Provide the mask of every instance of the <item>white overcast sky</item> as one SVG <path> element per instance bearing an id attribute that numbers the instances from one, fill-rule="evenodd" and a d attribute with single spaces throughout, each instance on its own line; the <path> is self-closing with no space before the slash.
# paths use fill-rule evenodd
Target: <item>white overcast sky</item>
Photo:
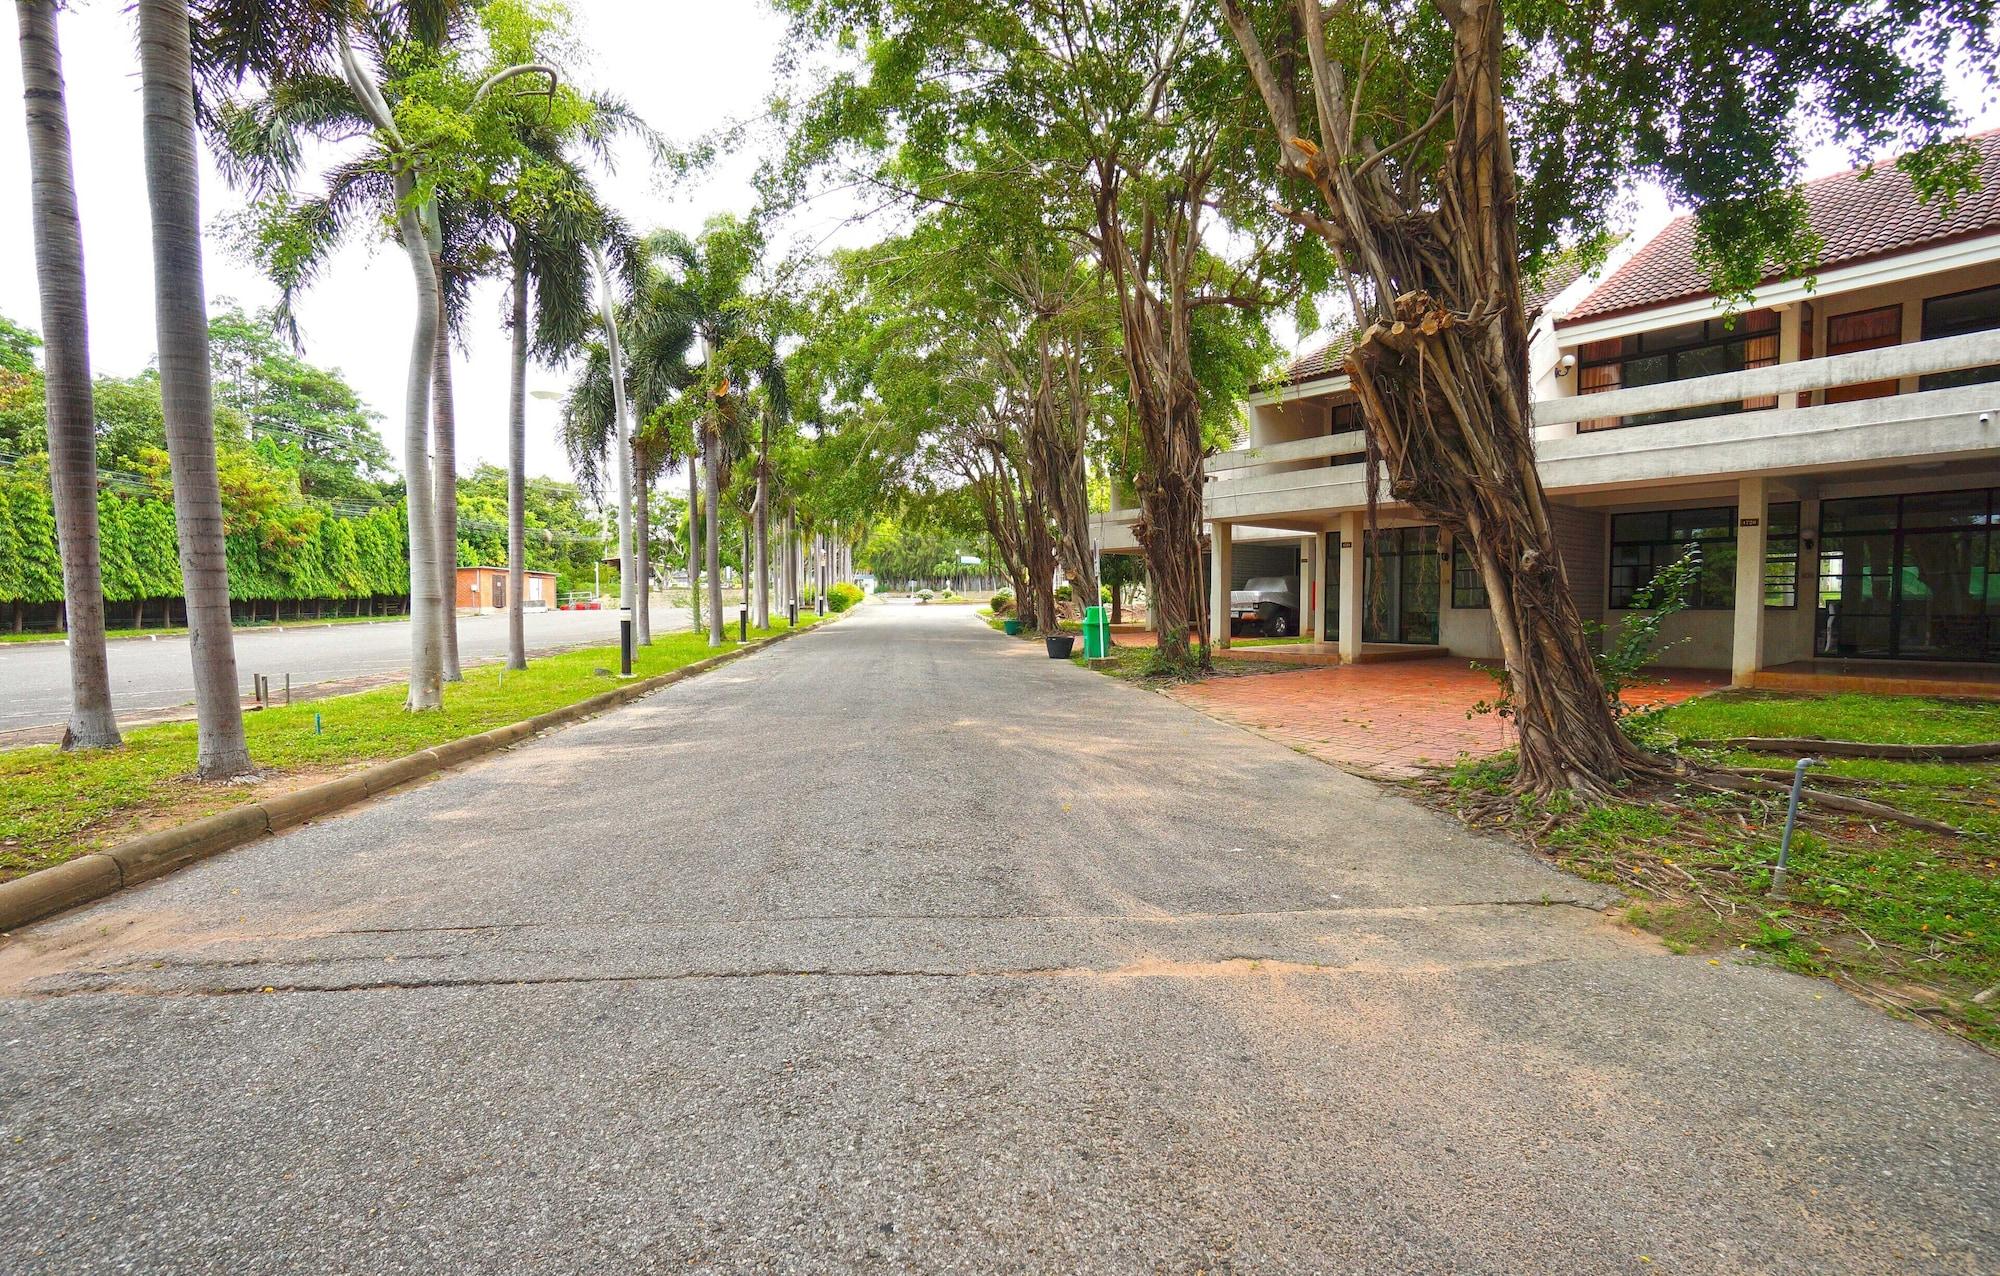
<path id="1" fill-rule="evenodd" d="M 129 375 L 148 367 L 155 349 L 136 57 L 127 0 L 75 0 L 59 15 L 88 278 L 93 367 L 102 374 Z M 760 114 L 782 34 L 782 21 L 757 0 L 574 0 L 580 43 L 596 52 L 590 64 L 569 71 L 573 84 L 620 93 L 653 127 L 683 142 L 727 120 Z M 300 308 L 307 359 L 341 370 L 375 411 L 391 454 L 400 458 L 402 384 L 406 370 L 412 287 L 401 255 L 378 242 L 356 241 L 312 289 Z M 456 374 L 460 472 L 482 461 L 504 464 L 508 341 L 502 325 L 502 287 L 488 282 L 474 298 Z M 750 210 L 755 152 L 731 157 L 696 187 L 665 191 L 635 154 L 604 182 L 610 199 L 640 231 L 662 225 L 694 231 L 712 212 Z M 24 132 L 17 116 L 0 125 L 0 314 L 39 330 L 30 233 Z M 270 284 L 211 237 L 206 282 L 211 304 L 228 297 L 254 310 L 275 299 Z M 811 206 L 780 229 L 780 241 L 852 243 L 873 236 L 873 230 L 838 227 L 856 205 L 836 198 Z M 566 476 L 569 469 L 556 435 L 557 403 L 531 398 L 528 405 L 529 473 Z M 2000 124 L 1991 80 L 1961 75 L 1961 104 L 1979 128 Z M 203 188 L 203 220 L 211 225 L 240 201 L 209 166 Z M 0 57 L 0 100 L 11 115 L 22 98 L 17 56 Z M 564 371 L 532 368 L 529 389 L 562 391 Z M 1814 156 L 1814 174 L 1844 169 L 1848 157 L 1834 149 Z M 1666 214 L 1661 200 L 1641 200 L 1641 231 L 1656 227 Z"/>
<path id="2" fill-rule="evenodd" d="M 151 254 L 142 163 L 140 98 L 132 18 L 125 0 L 76 0 L 59 15 L 85 251 L 94 371 L 127 376 L 148 367 L 156 347 L 151 292 Z M 669 139 L 685 141 L 722 121 L 760 113 L 783 26 L 758 0 L 576 0 L 581 42 L 594 51 L 593 62 L 570 73 L 578 87 L 615 91 Z M 300 310 L 307 359 L 340 370 L 383 419 L 378 426 L 392 454 L 400 459 L 402 384 L 407 369 L 412 287 L 403 256 L 381 243 L 357 239 L 306 295 Z M 504 287 L 488 282 L 472 302 L 455 373 L 461 473 L 483 460 L 504 465 L 509 342 L 502 321 Z M 11 47 L 0 61 L 0 100 L 10 118 L 0 126 L 0 313 L 39 331 L 40 315 L 34 280 L 19 61 Z M 669 192 L 661 188 L 637 149 L 604 183 L 609 198 L 641 232 L 662 225 L 694 231 L 715 211 L 750 211 L 756 154 L 733 157 L 698 186 Z M 272 286 L 210 234 L 205 281 L 211 304 L 228 297 L 253 310 L 276 300 Z M 528 472 L 566 477 L 569 469 L 556 434 L 558 403 L 530 398 L 528 405 Z M 208 164 L 202 194 L 205 225 L 241 203 Z M 793 219 L 783 233 L 822 238 L 847 210 L 812 208 Z M 562 391 L 566 373 L 531 366 L 529 388 Z"/>

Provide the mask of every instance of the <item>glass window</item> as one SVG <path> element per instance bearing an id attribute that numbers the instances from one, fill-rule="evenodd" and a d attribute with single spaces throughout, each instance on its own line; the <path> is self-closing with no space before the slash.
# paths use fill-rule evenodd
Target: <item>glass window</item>
<path id="1" fill-rule="evenodd" d="M 2000 285 L 1928 299 L 1923 308 L 1923 339 L 1928 340 L 1987 330 L 2000 326 Z M 1926 375 L 1919 379 L 1919 389 L 1929 390 L 1984 383 L 2000 379 L 2000 364 Z"/>
<path id="2" fill-rule="evenodd" d="M 1451 546 L 1452 581 L 1451 604 L 1455 609 L 1485 609 L 1490 607 L 1490 601 L 1483 578 L 1478 569 L 1477 556 L 1470 545 L 1454 539 Z"/>
<path id="3" fill-rule="evenodd" d="M 1612 520 L 1612 556 L 1609 587 L 1609 606 L 1626 610 L 1660 570 L 1676 561 L 1698 543 L 1702 557 L 1702 568 L 1690 591 L 1688 605 L 1695 609 L 1725 609 L 1733 606 L 1734 538 L 1734 507 L 1709 507 L 1695 509 L 1615 515 Z"/>
<path id="4" fill-rule="evenodd" d="M 1702 564 L 1687 598 L 1690 609 L 1726 610 L 1734 607 L 1737 550 L 1736 507 L 1725 506 L 1614 515 L 1613 520 L 1608 604 L 1612 609 L 1631 609 L 1635 598 L 1661 570 L 1679 559 L 1692 548 L 1699 548 Z M 1785 608 L 1796 606 L 1800 564 L 1799 503 L 1785 502 L 1770 505 L 1765 562 L 1765 606 Z"/>
<path id="5" fill-rule="evenodd" d="M 1798 502 L 1773 503 L 1769 508 L 1765 565 L 1765 607 L 1786 609 L 1796 607 L 1800 566 L 1800 506 Z"/>
<path id="6" fill-rule="evenodd" d="M 1836 355 L 1897 345 L 1901 340 L 1903 317 L 1901 304 L 1886 306 L 1834 316 L 1828 319 L 1827 354 Z M 1895 379 L 1834 387 L 1824 391 L 1822 401 L 1829 404 L 1857 401 L 1892 395 L 1898 392 L 1899 384 Z"/>
<path id="7" fill-rule="evenodd" d="M 1583 394 L 1657 384 L 1775 365 L 1778 361 L 1778 315 L 1765 308 L 1736 316 L 1734 322 L 1716 319 L 1587 344 L 1579 352 L 1578 393 Z M 1748 400 L 1579 422 L 1579 431 L 1698 418 L 1777 406 L 1776 396 L 1762 396 Z"/>

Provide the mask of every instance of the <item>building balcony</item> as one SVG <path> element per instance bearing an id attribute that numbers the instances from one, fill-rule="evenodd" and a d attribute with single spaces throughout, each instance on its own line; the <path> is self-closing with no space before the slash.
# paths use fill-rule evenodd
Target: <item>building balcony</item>
<path id="1" fill-rule="evenodd" d="M 1989 331 L 1596 394 L 1546 399 L 1534 405 L 1538 461 L 1544 486 L 1551 492 L 1584 492 L 1703 480 L 1876 468 L 1888 463 L 1915 463 L 1930 468 L 2000 458 L 2000 381 L 1803 407 L 1791 404 L 1833 390 L 2000 365 L 2000 331 Z M 1231 450 L 1208 458 L 1205 512 L 1211 520 L 1309 528 L 1367 504 L 1367 474 L 1358 430 Z M 1714 415 L 1606 429 L 1578 429 L 1578 423 L 1698 409 L 1716 407 Z M 1739 409 L 1745 401 L 1785 405 L 1749 411 Z"/>

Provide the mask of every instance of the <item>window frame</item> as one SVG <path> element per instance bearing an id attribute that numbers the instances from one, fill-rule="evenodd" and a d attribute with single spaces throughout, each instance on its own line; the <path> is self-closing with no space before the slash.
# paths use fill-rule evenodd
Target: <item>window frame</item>
<path id="1" fill-rule="evenodd" d="M 1996 322 L 1980 327 L 1962 327 L 1950 332 L 1933 332 L 1930 314 L 1933 303 L 1951 301 L 1981 293 L 1993 293 L 2000 299 L 2000 284 L 1981 286 L 1923 298 L 1919 307 L 1919 340 L 1931 340 L 2000 328 L 2000 316 L 1996 316 Z M 2000 365 L 1989 365 L 1979 368 L 1961 369 L 1948 372 L 1919 375 L 1917 387 L 1918 392 L 1986 383 L 2000 378 Z"/>
<path id="2" fill-rule="evenodd" d="M 1704 590 L 1698 577 L 1687 611 L 1734 611 L 1734 554 L 1739 542 L 1739 506 L 1733 504 L 1630 511 L 1611 515 L 1607 550 L 1606 609 L 1632 612 L 1632 599 L 1666 566 L 1679 558 L 1691 545 L 1728 546 L 1732 556 L 1731 585 L 1717 597 Z M 1796 610 L 1803 564 L 1802 543 L 1802 502 L 1790 501 L 1767 504 L 1763 607 L 1772 610 Z M 1636 536 L 1620 539 L 1620 521 L 1663 515 L 1667 518 L 1667 536 Z M 1698 525 L 1722 522 L 1714 517 L 1727 509 L 1726 535 L 1682 535 L 1676 521 L 1685 516 L 1704 516 Z M 1619 549 L 1647 549 L 1649 562 L 1643 565 L 1617 562 Z M 1784 516 L 1790 529 L 1782 535 L 1770 534 Z M 1791 566 L 1788 577 L 1782 573 L 1786 562 Z"/>
<path id="3" fill-rule="evenodd" d="M 1666 384 L 1714 373 L 1677 374 L 1681 358 L 1694 352 L 1737 345 L 1744 346 L 1763 338 L 1775 343 L 1770 357 L 1750 360 L 1746 351 L 1741 366 L 1724 372 L 1774 366 L 1781 361 L 1782 318 L 1776 309 L 1763 307 L 1740 314 L 1732 327 L 1721 318 L 1701 320 L 1702 338 L 1656 349 L 1643 349 L 1645 331 L 1581 346 L 1577 365 L 1579 394 L 1634 388 L 1626 373 L 1628 365 L 1641 359 L 1664 358 L 1671 376 L 1645 385 Z M 1617 418 L 1597 418 L 1579 424 L 1579 430 L 1626 428 L 1737 413 L 1777 406 L 1775 398 L 1768 396 L 1752 400 L 1722 402 L 1660 412 L 1636 414 Z M 1585 373 L 1608 367 L 1617 368 L 1615 380 L 1584 390 Z M 1616 341 L 1618 352 L 1593 356 L 1587 353 L 1593 347 L 1606 348 Z M 1748 323 L 1754 316 L 1762 326 L 1753 328 Z"/>

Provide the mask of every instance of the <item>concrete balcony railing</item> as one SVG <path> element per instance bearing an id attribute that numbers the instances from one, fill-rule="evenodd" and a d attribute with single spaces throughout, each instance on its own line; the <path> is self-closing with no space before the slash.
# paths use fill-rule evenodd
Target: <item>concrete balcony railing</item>
<path id="1" fill-rule="evenodd" d="M 1205 459 L 1204 472 L 1211 476 L 1240 480 L 1246 477 L 1324 467 L 1329 458 L 1362 454 L 1365 450 L 1365 437 L 1362 431 L 1345 431 L 1339 433 L 1245 448 L 1219 453 Z"/>
<path id="2" fill-rule="evenodd" d="M 1534 406 L 1538 460 L 1546 488 L 1558 491 L 1627 486 L 1639 483 L 1870 466 L 1901 460 L 1940 461 L 2000 457 L 2000 382 L 1888 395 L 1842 403 L 1732 411 L 1744 401 L 1770 400 L 1787 406 L 1794 396 L 2000 364 L 2000 331 L 1990 331 L 1629 389 L 1539 401 Z M 1205 504 L 1208 518 L 1236 521 L 1313 516 L 1367 504 L 1365 464 L 1328 462 L 1363 452 L 1361 432 L 1349 432 L 1238 449 L 1207 458 Z M 1576 422 L 1706 408 L 1717 408 L 1713 415 L 1578 432 Z"/>
<path id="3" fill-rule="evenodd" d="M 1538 402 L 1534 407 L 1538 460 L 1546 486 L 1572 489 L 1615 486 L 1633 481 L 1735 476 L 1861 466 L 1910 459 L 1932 462 L 2000 455 L 2000 382 L 1885 395 L 1839 403 L 1790 407 L 1789 396 L 1871 385 L 2000 364 L 2000 331 L 1988 331 L 1787 363 L 1751 370 Z M 1715 414 L 1578 432 L 1577 422 L 1715 407 Z M 1736 404 L 1776 398 L 1778 407 L 1731 411 Z"/>

